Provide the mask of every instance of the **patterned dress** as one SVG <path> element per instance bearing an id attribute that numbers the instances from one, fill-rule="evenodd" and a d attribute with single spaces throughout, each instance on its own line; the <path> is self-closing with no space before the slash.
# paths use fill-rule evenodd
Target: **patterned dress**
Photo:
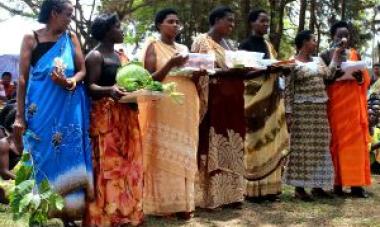
<path id="1" fill-rule="evenodd" d="M 191 212 L 195 210 L 194 199 L 194 186 L 196 171 L 196 156 L 198 141 L 199 113 L 199 97 L 194 82 L 190 79 L 188 74 L 174 73 L 165 77 L 162 83 L 175 82 L 178 91 L 184 94 L 184 100 L 182 104 L 177 104 L 169 96 L 156 101 L 139 103 L 140 111 L 139 120 L 142 127 L 144 162 L 144 213 L 155 215 L 167 215 L 179 212 Z M 189 51 L 184 45 L 176 43 L 172 46 L 166 44 L 159 40 L 153 40 L 145 46 L 153 45 L 156 56 L 156 70 L 162 68 L 170 59 L 175 53 Z M 145 53 L 142 58 L 145 59 Z"/>
<path id="2" fill-rule="evenodd" d="M 143 220 L 142 202 L 143 190 L 143 158 L 140 129 L 138 119 L 138 112 L 135 105 L 129 104 L 121 104 L 108 97 L 97 100 L 93 100 L 91 114 L 91 126 L 90 131 L 93 147 L 93 163 L 95 175 L 95 200 L 87 204 L 87 210 L 85 218 L 84 226 L 95 226 L 99 227 L 116 226 L 126 224 L 139 225 Z M 116 71 L 119 65 L 103 64 L 102 71 L 102 77 L 107 77 L 107 79 L 101 78 L 99 86 L 112 86 L 115 82 Z"/>
<path id="3" fill-rule="evenodd" d="M 245 86 L 244 97 L 245 107 L 246 133 L 245 140 L 244 161 L 247 181 L 246 194 L 247 198 L 261 198 L 267 196 L 277 195 L 281 193 L 281 170 L 284 154 L 288 146 L 289 135 L 286 127 L 284 101 L 279 88 L 279 78 L 277 74 L 272 74 L 267 77 L 262 76 L 256 79 L 245 81 Z M 271 44 L 263 39 L 254 39 L 253 48 L 242 44 L 241 48 L 246 50 L 263 52 L 272 59 L 275 59 L 276 53 Z M 258 42 L 262 42 L 260 46 Z"/>
<path id="4" fill-rule="evenodd" d="M 329 147 L 331 138 L 327 112 L 327 104 L 328 98 L 324 82 L 325 78 L 331 77 L 329 70 L 320 58 L 316 58 L 311 62 L 305 63 L 299 62 L 291 75 L 286 78 L 286 88 L 285 92 L 286 108 L 286 112 L 292 114 L 292 122 L 290 130 L 291 134 L 290 147 L 290 154 L 286 166 L 284 177 L 284 183 L 297 187 L 320 188 L 332 189 L 334 176 L 332 160 Z"/>
<path id="5" fill-rule="evenodd" d="M 244 178 L 243 151 L 244 147 L 243 140 L 245 132 L 244 119 L 244 102 L 243 98 L 244 86 L 243 82 L 240 78 L 232 79 L 214 78 L 207 82 L 207 78 L 199 84 L 200 90 L 203 90 L 203 94 L 208 94 L 208 96 L 201 96 L 201 101 L 204 105 L 202 109 L 201 113 L 206 113 L 200 126 L 200 137 L 198 153 L 199 182 L 197 186 L 198 191 L 197 206 L 204 208 L 215 208 L 220 206 L 237 202 L 242 202 L 244 199 Z M 217 43 L 205 33 L 196 38 L 192 46 L 192 52 L 205 53 L 215 53 L 217 66 L 220 68 L 226 68 L 224 58 L 224 48 Z"/>

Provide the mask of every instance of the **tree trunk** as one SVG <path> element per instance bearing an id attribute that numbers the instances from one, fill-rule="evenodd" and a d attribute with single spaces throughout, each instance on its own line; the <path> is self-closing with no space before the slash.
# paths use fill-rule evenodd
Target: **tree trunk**
<path id="1" fill-rule="evenodd" d="M 251 32 L 250 24 L 248 22 L 248 18 L 249 12 L 251 8 L 251 1 L 249 0 L 241 0 L 242 9 L 241 12 L 242 16 L 242 20 L 244 20 L 244 30 L 245 36 L 249 36 Z"/>
<path id="2" fill-rule="evenodd" d="M 314 33 L 315 29 L 316 19 L 316 14 L 315 16 L 316 10 L 316 0 L 311 0 L 310 5 L 310 17 L 309 26 L 309 30 Z"/>
<path id="3" fill-rule="evenodd" d="M 319 52 L 321 39 L 321 35 L 322 35 L 320 23 L 316 23 L 317 33 L 317 43 L 316 54 L 320 53 Z"/>
<path id="4" fill-rule="evenodd" d="M 341 3 L 341 20 L 342 20 L 344 21 L 346 17 L 346 0 L 342 0 Z"/>
<path id="5" fill-rule="evenodd" d="M 276 51 L 279 52 L 280 47 L 281 43 L 281 39 L 283 34 L 283 28 L 284 26 L 283 19 L 285 11 L 285 6 L 289 3 L 293 1 L 294 0 L 270 0 L 270 15 L 271 19 L 270 24 L 270 35 L 269 33 L 271 43 Z"/>
<path id="6" fill-rule="evenodd" d="M 307 0 L 301 0 L 300 5 L 299 19 L 299 23 L 298 32 L 303 31 L 305 28 L 305 20 L 307 4 Z"/>

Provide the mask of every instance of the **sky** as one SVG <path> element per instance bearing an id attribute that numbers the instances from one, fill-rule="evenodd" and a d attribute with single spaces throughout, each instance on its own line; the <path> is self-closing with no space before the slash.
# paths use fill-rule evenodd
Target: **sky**
<path id="1" fill-rule="evenodd" d="M 39 24 L 36 19 L 33 19 L 25 17 L 11 15 L 5 10 L 0 8 L 0 31 L 2 35 L 0 37 L 0 55 L 7 54 L 19 54 L 20 50 L 20 47 L 24 34 L 28 33 L 39 28 L 44 25 Z M 81 4 L 84 9 L 85 17 L 90 11 L 91 7 L 86 7 L 92 4 L 93 0 L 80 0 Z M 10 4 L 8 0 L 0 0 L 0 2 L 6 3 L 6 2 L 13 6 L 18 5 L 14 2 L 10 2 Z M 71 0 L 73 4 L 75 0 Z M 28 8 L 24 8 L 25 11 Z M 14 7 L 20 9 L 19 7 Z"/>
<path id="2" fill-rule="evenodd" d="M 20 50 L 20 46 L 22 41 L 23 36 L 27 33 L 37 29 L 42 26 L 37 22 L 35 20 L 19 16 L 13 16 L 0 22 L 0 30 L 2 35 L 0 37 L 0 55 L 9 54 L 19 54 Z M 0 18 L 4 18 L 5 13 L 0 11 Z"/>

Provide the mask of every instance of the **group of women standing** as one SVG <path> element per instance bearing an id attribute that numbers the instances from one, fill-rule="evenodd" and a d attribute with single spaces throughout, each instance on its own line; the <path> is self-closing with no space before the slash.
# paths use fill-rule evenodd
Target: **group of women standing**
<path id="1" fill-rule="evenodd" d="M 249 197 L 274 199 L 281 191 L 281 164 L 288 141 L 288 133 L 286 129 L 284 101 L 278 88 L 278 77 L 275 71 L 255 71 L 249 72 L 226 68 L 224 51 L 237 49 L 227 39 L 233 30 L 235 23 L 234 12 L 228 7 L 217 7 L 209 14 L 210 31 L 196 37 L 190 52 L 214 54 L 219 69 L 213 77 L 208 77 L 206 72 L 180 73 L 171 70 L 182 66 L 188 58 L 181 53 L 188 52 L 187 47 L 175 41 L 181 26 L 176 10 L 164 9 L 156 14 L 155 25 L 160 37 L 147 43 L 142 56 L 143 65 L 157 81 L 177 83 L 177 89 L 185 95 L 184 104 L 178 105 L 168 98 L 136 104 L 119 104 L 118 99 L 129 94 L 116 87 L 116 70 L 123 64 L 113 46 L 123 41 L 123 35 L 117 14 L 102 14 L 95 19 L 91 28 L 91 34 L 99 43 L 84 59 L 76 35 L 67 31 L 74 8 L 69 0 L 44 0 L 38 20 L 47 26 L 25 36 L 22 46 L 16 120 L 14 126 L 16 137 L 20 140 L 23 133 L 24 150 L 31 153 L 38 183 L 46 178 L 65 199 L 65 217 L 69 220 L 85 210 L 84 226 L 114 226 L 124 224 L 138 225 L 143 221 L 143 214 L 163 216 L 174 215 L 184 219 L 190 218 L 196 206 L 211 209 L 224 206 L 240 207 L 246 193 Z M 290 158 L 284 181 L 297 187 L 296 193 L 304 195 L 303 187 L 314 187 L 320 194 L 323 187 L 331 185 L 333 173 L 328 141 L 330 136 L 326 109 L 327 95 L 324 89 L 323 80 L 332 77 L 328 68 L 319 60 L 315 61 L 310 58 L 315 48 L 315 42 L 311 33 L 305 32 L 298 35 L 296 41 L 298 52 L 296 70 L 287 82 L 287 113 L 292 113 Z M 254 11 L 249 18 L 253 31 L 253 35 L 241 44 L 241 49 L 266 53 L 264 58 L 274 58 L 273 47 L 262 38 L 267 32 L 269 18 L 265 11 Z M 239 78 L 242 73 L 256 79 L 245 81 Z M 313 127 L 316 133 L 312 134 L 308 127 Z"/>
<path id="2" fill-rule="evenodd" d="M 370 141 L 369 136 L 366 101 L 367 91 L 370 80 L 367 70 L 360 70 L 352 73 L 351 77 L 343 79 L 344 72 L 341 67 L 343 61 L 357 61 L 361 58 L 353 48 L 349 48 L 351 44 L 349 25 L 342 21 L 334 24 L 330 31 L 333 42 L 330 49 L 326 50 L 317 58 L 312 57 L 316 49 L 316 43 L 314 35 L 309 31 L 300 32 L 295 39 L 297 50 L 295 58 L 297 65 L 290 76 L 286 78 L 286 110 L 289 128 L 291 133 L 290 144 L 290 153 L 284 176 L 284 182 L 295 187 L 295 196 L 306 201 L 314 200 L 305 190 L 305 188 L 312 188 L 311 194 L 315 197 L 329 198 L 333 197 L 323 189 L 334 189 L 333 193 L 337 196 L 347 196 L 342 187 L 351 187 L 351 196 L 355 197 L 364 198 L 368 196 L 363 187 L 370 185 L 370 171 L 368 147 Z"/>

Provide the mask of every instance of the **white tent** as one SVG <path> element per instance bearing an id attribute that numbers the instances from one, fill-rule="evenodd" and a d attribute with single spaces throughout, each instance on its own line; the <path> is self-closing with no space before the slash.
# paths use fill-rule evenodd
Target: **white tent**
<path id="1" fill-rule="evenodd" d="M 36 20 L 24 17 L 18 16 L 14 16 L 4 21 L 0 22 L 0 31 L 2 31 L 2 35 L 0 37 L 0 55 L 10 54 L 11 55 L 19 55 L 21 43 L 24 35 L 25 34 L 34 30 L 42 26 L 36 21 Z"/>
<path id="2" fill-rule="evenodd" d="M 35 20 L 19 16 L 14 16 L 0 22 L 0 31 L 2 31 L 3 36 L 0 36 L 0 77 L 4 71 L 12 72 L 13 80 L 17 79 L 19 74 L 18 70 L 20 48 L 21 44 L 24 34 L 37 29 L 42 26 Z"/>
<path id="3" fill-rule="evenodd" d="M 9 72 L 12 74 L 12 78 L 13 80 L 17 80 L 19 73 L 19 56 L 17 55 L 0 55 L 0 76 L 5 72 Z"/>

